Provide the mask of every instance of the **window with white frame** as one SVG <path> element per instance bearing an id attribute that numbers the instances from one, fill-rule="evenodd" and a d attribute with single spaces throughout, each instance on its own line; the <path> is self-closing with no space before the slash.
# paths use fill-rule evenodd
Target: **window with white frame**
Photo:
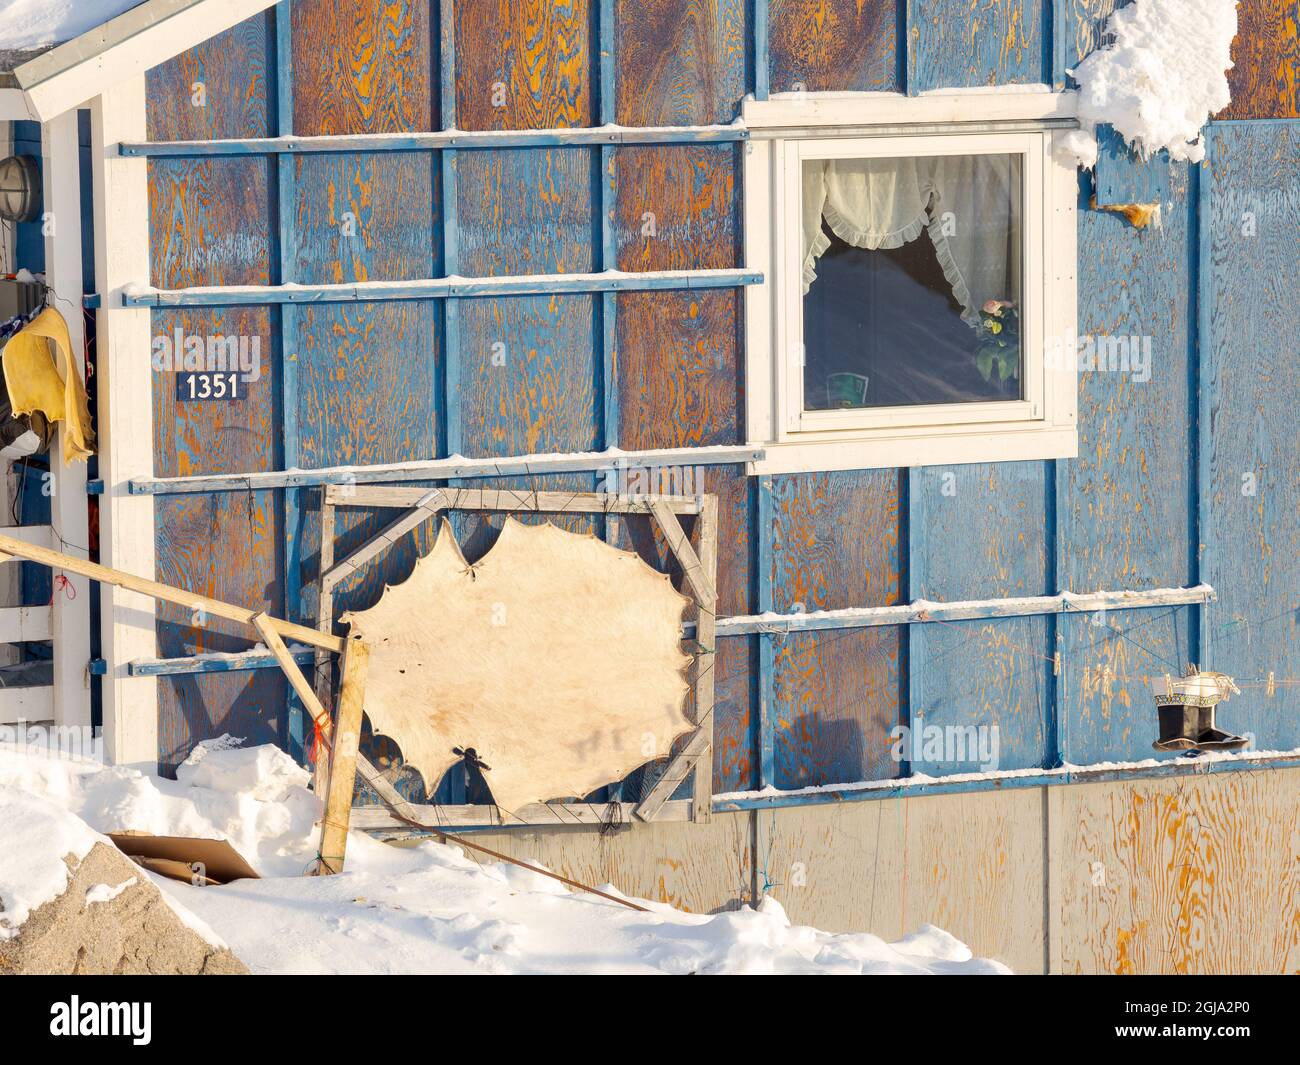
<path id="1" fill-rule="evenodd" d="M 747 410 L 750 440 L 766 449 L 758 472 L 1065 457 L 1077 454 L 1075 378 L 1068 339 L 1075 332 L 1075 169 L 1053 157 L 1053 138 L 1068 125 L 1072 97 L 1044 92 L 1000 95 L 977 93 L 939 97 L 811 96 L 746 103 L 745 120 L 751 129 L 745 170 L 747 267 L 763 271 L 764 283 L 747 291 Z"/>

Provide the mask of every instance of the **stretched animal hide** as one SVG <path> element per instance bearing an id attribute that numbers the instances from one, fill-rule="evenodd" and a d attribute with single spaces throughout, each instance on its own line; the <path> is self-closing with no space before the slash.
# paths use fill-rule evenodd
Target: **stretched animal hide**
<path id="1" fill-rule="evenodd" d="M 680 626 L 688 599 L 636 555 L 612 547 L 590 535 L 576 535 L 548 525 L 529 526 L 508 518 L 494 547 L 473 567 L 466 562 L 445 520 L 435 546 L 403 584 L 387 588 L 375 607 L 343 617 L 372 649 L 364 707 L 375 730 L 392 738 L 431 790 L 459 757 L 453 750 L 473 748 L 489 768 L 484 776 L 497 805 L 508 814 L 527 804 L 563 796 L 583 796 L 651 760 L 669 755 L 673 739 L 692 728 L 683 711 L 689 657 L 680 650 Z"/>

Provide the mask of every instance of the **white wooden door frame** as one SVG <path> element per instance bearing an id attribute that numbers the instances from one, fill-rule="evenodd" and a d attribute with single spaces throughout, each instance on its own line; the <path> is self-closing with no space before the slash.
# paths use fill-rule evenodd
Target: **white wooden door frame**
<path id="1" fill-rule="evenodd" d="M 43 184 L 46 282 L 52 290 L 52 302 L 67 321 L 73 364 L 85 381 L 81 195 L 78 111 L 73 109 L 42 125 Z M 90 581 L 74 574 L 64 574 L 54 590 L 52 608 L 54 660 L 53 707 L 55 725 L 88 728 L 91 724 L 89 673 L 90 647 Z M 85 461 L 64 462 L 64 429 L 61 423 L 50 456 L 50 487 L 51 521 L 57 549 L 87 559 L 89 543 Z"/>
<path id="2" fill-rule="evenodd" d="M 102 299 L 97 315 L 96 350 L 99 472 L 104 484 L 99 513 L 100 560 L 104 565 L 149 578 L 155 574 L 154 507 L 152 496 L 129 494 L 129 480 L 154 475 L 152 418 L 151 311 L 123 306 L 123 292 L 131 286 L 147 286 L 150 272 L 147 160 L 119 156 L 118 142 L 146 140 L 145 77 L 141 74 L 126 79 L 92 100 L 92 164 L 94 191 L 96 289 Z M 129 662 L 157 655 L 154 599 L 121 588 L 101 586 L 102 655 L 108 665 L 102 688 L 105 754 L 110 761 L 155 771 L 159 759 L 156 678 L 130 676 Z"/>

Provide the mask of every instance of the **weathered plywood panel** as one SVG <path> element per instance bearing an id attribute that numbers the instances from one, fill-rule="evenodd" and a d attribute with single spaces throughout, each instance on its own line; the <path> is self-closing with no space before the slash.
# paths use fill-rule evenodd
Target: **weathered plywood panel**
<path id="1" fill-rule="evenodd" d="M 1223 119 L 1300 118 L 1300 0 L 1240 0 L 1237 7 L 1238 33 L 1232 48 L 1233 67 L 1228 73 L 1232 101 L 1227 109 L 1216 116 Z"/>
<path id="2" fill-rule="evenodd" d="M 899 776 L 902 763 L 894 756 L 891 732 L 900 722 L 900 638 L 897 628 L 868 628 L 791 633 L 776 642 L 773 666 L 773 699 L 769 710 L 773 724 L 775 787 L 785 790 Z"/>
<path id="3" fill-rule="evenodd" d="M 297 407 L 299 464 L 303 466 L 364 465 L 433 457 L 436 452 L 436 403 L 439 354 L 434 306 L 425 300 L 398 303 L 312 304 L 296 309 L 294 334 L 288 338 L 297 367 Z M 385 581 L 396 581 L 414 562 L 410 537 L 359 576 L 350 579 L 335 589 L 338 608 L 362 608 L 374 602 Z M 319 492 L 305 494 L 297 537 L 303 545 L 301 577 L 304 589 L 311 590 L 318 576 L 317 548 L 320 541 L 317 503 Z M 393 516 L 377 512 L 340 514 L 337 529 L 357 539 L 344 539 L 341 544 L 357 546 Z"/>
<path id="4" fill-rule="evenodd" d="M 1045 18 L 1042 0 L 907 0 L 908 49 L 907 90 L 911 93 L 946 87 L 980 86 L 1009 83 L 1044 83 L 1049 77 L 1047 58 L 1051 51 L 1043 37 L 1051 21 Z"/>
<path id="5" fill-rule="evenodd" d="M 692 913 L 714 913 L 734 909 L 753 900 L 750 837 L 751 813 L 717 814 L 707 823 L 638 824 L 605 833 L 586 828 L 474 833 L 475 841 L 521 859 L 539 863 L 551 870 L 594 886 L 611 883 L 628 895 L 665 903 Z M 487 865 L 493 860 L 467 852 Z"/>
<path id="6" fill-rule="evenodd" d="M 431 84 L 431 12 L 437 8 L 422 0 L 297 0 L 292 4 L 292 41 L 294 84 L 294 132 L 304 135 L 346 134 L 432 130 L 433 103 L 436 93 Z"/>
<path id="7" fill-rule="evenodd" d="M 543 129 L 592 125 L 592 17 L 589 0 L 473 0 L 455 4 L 457 73 L 456 98 L 457 125 L 463 129 Z"/>
<path id="8" fill-rule="evenodd" d="M 268 136 L 271 132 L 269 117 L 274 105 L 268 102 L 268 60 L 273 51 L 273 14 L 269 10 L 252 17 L 201 44 L 147 71 L 148 135 L 153 140 L 180 140 L 243 136 Z"/>
<path id="9" fill-rule="evenodd" d="M 743 390 L 740 360 L 741 293 L 731 291 L 621 293 L 618 297 L 614 381 L 618 404 L 618 445 L 626 449 L 698 446 L 741 443 Z M 735 149 L 726 147 L 622 148 L 615 155 L 618 195 L 615 234 L 618 268 L 626 271 L 728 268 L 738 264 L 736 213 L 738 205 Z M 742 469 L 702 470 L 705 489 L 720 495 L 719 608 L 724 614 L 748 609 L 751 581 L 749 528 L 752 492 Z M 667 561 L 662 542 L 655 552 Z"/>
<path id="10" fill-rule="evenodd" d="M 436 453 L 440 348 L 436 305 L 428 300 L 395 303 L 315 305 L 294 309 L 286 342 L 287 357 L 296 368 L 295 383 L 298 463 L 306 467 L 387 462 L 433 457 Z M 309 284 L 433 277 L 439 268 L 433 236 L 440 202 L 430 157 L 421 153 L 378 155 L 346 154 L 296 157 L 294 161 L 293 268 L 296 279 Z M 335 589 L 338 609 L 371 606 L 384 584 L 405 577 L 414 561 L 415 540 L 409 538 L 364 572 Z M 294 535 L 300 542 L 300 586 L 313 594 L 319 569 L 318 493 L 305 493 Z M 391 514 L 340 511 L 337 522 L 341 551 L 373 534 Z"/>
<path id="11" fill-rule="evenodd" d="M 1300 305 L 1294 295 L 1300 266 L 1300 132 L 1292 123 L 1246 123 L 1211 126 L 1202 229 L 1201 293 L 1203 410 L 1201 491 L 1205 494 L 1201 576 L 1218 590 L 1218 601 L 1205 611 L 1206 666 L 1232 674 L 1244 691 L 1229 704 L 1237 730 L 1252 732 L 1259 748 L 1292 748 L 1298 741 L 1294 715 L 1289 713 L 1300 680 L 1300 482 L 1296 470 L 1300 418 L 1294 398 L 1300 391 L 1300 371 L 1293 339 L 1300 334 Z M 1270 674 L 1278 685 L 1276 695 L 1267 694 Z"/>
<path id="12" fill-rule="evenodd" d="M 900 764 L 891 756 L 889 733 L 900 721 L 900 629 L 883 628 L 792 634 L 775 642 L 772 707 L 776 786 L 790 788 L 889 777 L 899 774 Z M 777 476 L 770 479 L 772 524 L 763 534 L 771 537 L 771 609 L 787 613 L 899 602 L 899 473 L 895 469 Z"/>
<path id="13" fill-rule="evenodd" d="M 1168 673 L 1176 676 L 1195 657 L 1196 607 L 1167 607 L 1065 616 L 1058 620 L 1062 661 L 1059 736 L 1063 760 L 1078 765 L 1157 758 L 1173 760 L 1175 756 L 1158 754 L 1151 745 L 1158 734 L 1158 722 L 1151 684 Z M 1235 732 L 1237 699 L 1219 709 L 1220 725 Z"/>
<path id="14" fill-rule="evenodd" d="M 149 161 L 151 282 L 161 288 L 225 284 L 267 284 L 270 279 L 270 225 L 267 206 L 269 167 L 265 158 L 159 159 Z"/>
<path id="15" fill-rule="evenodd" d="M 742 0 L 615 0 L 616 122 L 625 125 L 680 125 L 731 122 L 747 89 L 746 78 L 750 4 Z"/>
<path id="16" fill-rule="evenodd" d="M 460 307 L 459 394 L 451 398 L 459 406 L 459 450 L 470 456 L 482 456 L 590 450 L 598 446 L 597 359 L 593 344 L 594 298 L 589 296 L 508 298 L 464 301 Z M 592 267 L 590 153 L 579 149 L 469 153 L 458 158 L 461 271 L 473 275 L 588 271 Z"/>
<path id="17" fill-rule="evenodd" d="M 459 404 L 462 431 L 459 450 L 470 457 L 595 450 L 598 445 L 599 423 L 595 393 L 596 368 L 592 345 L 593 298 L 589 297 L 526 297 L 513 299 L 468 301 L 461 309 L 460 391 L 451 401 Z"/>
<path id="18" fill-rule="evenodd" d="M 941 758 L 935 749 L 913 762 L 913 770 L 936 776 L 985 769 L 1027 768 L 1043 764 L 1050 752 L 1050 657 L 1046 618 L 1029 617 L 913 625 L 909 630 L 910 708 L 912 725 L 963 730 L 946 734 Z M 912 595 L 921 599 L 943 601 L 1041 595 L 1048 591 L 1049 562 L 1046 535 L 1046 480 L 1044 463 L 1025 462 L 924 468 L 913 471 L 910 505 Z M 923 731 L 912 742 L 926 740 Z"/>
<path id="19" fill-rule="evenodd" d="M 1033 768 L 1045 765 L 1052 754 L 1051 728 L 1052 680 L 1047 621 L 1042 616 L 912 626 L 909 634 L 911 757 L 911 771 L 936 776 L 974 772 Z"/>
<path id="20" fill-rule="evenodd" d="M 581 147 L 461 152 L 456 158 L 459 270 L 467 276 L 580 272 L 592 270 L 592 159 L 590 151 Z"/>
<path id="21" fill-rule="evenodd" d="M 1067 72 L 1103 44 L 1105 24 L 1115 9 L 1124 5 L 1125 0 L 1054 0 L 1054 31 L 1058 47 L 1058 67 L 1054 72 L 1056 87 L 1063 87 Z"/>
<path id="22" fill-rule="evenodd" d="M 914 597 L 939 601 L 1048 594 L 1048 553 L 1045 522 L 1046 476 L 1043 462 L 1010 462 L 926 467 L 913 470 L 910 515 Z"/>
<path id="23" fill-rule="evenodd" d="M 1052 970 L 1065 973 L 1294 973 L 1300 969 L 1300 772 L 1262 770 L 1174 780 L 1090 785 L 1049 789 Z"/>
<path id="24" fill-rule="evenodd" d="M 996 958 L 1019 972 L 1041 972 L 1044 966 L 1044 797 L 1038 789 L 953 796 L 934 796 L 765 811 L 758 814 L 756 865 L 761 886 L 765 878 L 793 921 L 832 931 L 868 931 L 892 942 L 928 922 L 945 929 L 970 946 L 975 955 Z"/>
<path id="25" fill-rule="evenodd" d="M 161 476 L 276 469 L 277 459 L 276 381 L 279 369 L 269 312 L 264 307 L 159 311 L 153 315 L 153 336 L 203 347 L 231 338 L 257 357 L 256 380 L 240 382 L 245 396 L 234 402 L 177 402 L 175 367 L 159 359 L 155 364 L 152 413 L 156 473 Z M 151 282 L 164 287 L 216 284 L 265 284 L 271 279 L 269 165 L 266 159 L 152 160 L 149 167 Z M 273 492 L 159 498 L 155 507 L 156 576 L 161 581 L 254 608 L 281 609 L 280 548 L 281 526 Z M 269 22 L 260 15 L 154 69 L 149 76 L 147 133 L 154 139 L 261 136 L 268 132 L 267 70 Z M 264 672 L 160 679 L 159 684 L 159 763 L 166 772 L 186 757 L 194 742 L 228 732 L 262 743 L 278 737 L 285 687 L 280 676 Z M 159 653 L 166 656 L 246 649 L 249 643 L 246 629 L 160 603 L 157 620 Z"/>
<path id="26" fill-rule="evenodd" d="M 681 269 L 726 269 L 740 265 L 737 182 L 738 150 L 733 144 L 659 147 L 624 147 L 615 152 L 614 172 L 617 190 L 615 233 L 619 269 L 630 271 Z"/>
<path id="27" fill-rule="evenodd" d="M 1192 430 L 1196 401 L 1192 389 L 1191 305 L 1196 249 L 1192 234 L 1194 203 L 1189 201 L 1187 168 L 1177 163 L 1161 226 L 1138 230 L 1113 213 L 1089 210 L 1079 212 L 1079 335 L 1093 338 L 1096 368 L 1082 367 L 1079 377 L 1079 458 L 1065 461 L 1059 517 L 1064 544 L 1062 586 L 1071 590 L 1142 589 L 1187 585 L 1192 578 L 1191 518 L 1195 509 L 1188 503 L 1195 484 Z"/>
<path id="28" fill-rule="evenodd" d="M 773 518 L 771 557 L 772 609 L 783 613 L 895 604 L 900 601 L 899 552 L 899 470 L 890 469 L 774 476 L 770 482 Z"/>
<path id="29" fill-rule="evenodd" d="M 732 293 L 703 291 L 686 293 L 624 293 L 618 298 L 619 353 L 617 378 L 621 447 L 628 449 L 706 446 L 743 443 L 741 401 L 743 368 L 736 363 L 740 297 Z"/>
<path id="30" fill-rule="evenodd" d="M 618 297 L 614 381 L 618 402 L 618 445 L 626 449 L 727 444 L 741 442 L 742 368 L 739 361 L 742 295 L 734 291 L 622 293 Z M 615 237 L 619 270 L 730 268 L 738 264 L 736 157 L 733 147 L 622 148 L 614 155 L 618 193 Z M 750 490 L 742 470 L 708 470 L 702 474 L 708 490 L 720 495 L 719 588 L 723 613 L 746 609 L 750 588 L 749 543 Z"/>
<path id="31" fill-rule="evenodd" d="M 900 87 L 899 6 L 895 0 L 770 0 L 770 87 L 772 92 L 873 91 L 897 91 Z"/>
<path id="32" fill-rule="evenodd" d="M 356 281 L 390 281 L 432 278 L 438 269 L 434 235 L 441 223 L 439 189 L 432 158 L 427 152 L 371 154 L 351 153 L 294 156 L 293 163 L 296 201 L 292 206 L 294 280 L 303 284 L 332 284 Z"/>
<path id="33" fill-rule="evenodd" d="M 281 516 L 272 492 L 161 497 L 156 503 L 156 572 L 158 581 L 254 609 L 282 610 Z M 261 670 L 245 673 L 221 673 L 159 678 L 159 768 L 168 774 L 187 757 L 195 743 L 227 733 L 244 738 L 252 745 L 279 740 L 287 686 L 278 671 Z M 158 654 L 167 657 L 246 650 L 251 643 L 248 628 L 169 604 L 157 604 Z M 270 462 L 241 462 L 237 445 L 227 463 L 242 470 L 270 468 Z M 236 442 L 242 433 L 230 432 L 215 438 Z"/>
<path id="34" fill-rule="evenodd" d="M 1079 335 L 1093 340 L 1094 368 L 1083 367 L 1079 376 L 1079 457 L 1061 464 L 1058 519 L 1062 544 L 1060 585 L 1076 591 L 1184 586 L 1195 581 L 1193 535 L 1195 485 L 1192 292 L 1195 278 L 1194 204 L 1187 167 L 1174 164 L 1161 227 L 1137 230 L 1112 213 L 1081 209 L 1079 217 Z M 1064 759 L 1077 764 L 1149 758 L 1156 727 L 1149 685 L 1151 677 L 1177 672 L 1194 657 L 1195 611 L 1185 607 L 1061 618 L 1059 625 L 1062 658 L 1060 740 Z"/>
<path id="35" fill-rule="evenodd" d="M 155 470 L 162 476 L 275 469 L 274 360 L 268 313 L 264 308 L 156 312 L 154 316 L 155 336 L 240 337 L 256 340 L 261 350 L 260 379 L 242 384 L 246 397 L 234 402 L 177 402 L 175 373 L 160 369 L 155 374 L 154 401 Z M 247 607 L 279 610 L 282 594 L 278 573 L 281 524 L 272 492 L 160 497 L 155 506 L 157 580 Z M 267 672 L 244 675 L 224 674 L 159 680 L 159 759 L 165 771 L 184 759 L 193 743 L 229 731 L 263 743 L 275 739 L 283 688 L 282 677 Z M 171 656 L 246 649 L 250 639 L 247 628 L 160 602 L 157 620 L 160 655 Z"/>

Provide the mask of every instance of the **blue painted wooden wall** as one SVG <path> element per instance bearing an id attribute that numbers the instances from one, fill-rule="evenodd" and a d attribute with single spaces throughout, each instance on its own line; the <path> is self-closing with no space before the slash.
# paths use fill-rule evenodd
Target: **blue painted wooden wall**
<path id="1" fill-rule="evenodd" d="M 1151 337 L 1152 379 L 1098 372 L 1081 375 L 1078 460 L 751 477 L 738 468 L 711 468 L 707 485 L 721 497 L 721 610 L 727 614 L 1213 583 L 1221 599 L 1214 605 L 724 639 L 719 650 L 715 789 L 789 788 L 975 769 L 973 762 L 895 761 L 888 732 L 901 722 L 998 725 L 1001 769 L 1146 759 L 1154 728 L 1148 681 L 1191 661 L 1234 674 L 1244 689 L 1221 716 L 1266 749 L 1300 746 L 1295 704 L 1300 638 L 1300 470 L 1296 417 L 1300 188 L 1294 0 L 1245 0 L 1229 117 L 1210 126 L 1205 166 L 1109 157 L 1103 193 L 1156 188 L 1166 200 L 1162 227 L 1140 230 L 1087 206 L 1093 179 L 1080 178 L 1079 333 Z M 1017 83 L 1067 84 L 1067 69 L 1096 46 L 1111 0 L 459 0 L 449 20 L 434 5 L 403 0 L 292 0 L 150 73 L 150 136 L 161 139 L 301 134 L 730 122 L 747 91 L 897 90 Z M 741 293 L 716 290 L 159 313 L 157 327 L 263 335 L 264 380 L 237 406 L 178 405 L 162 380 L 154 398 L 160 475 L 623 446 L 628 449 L 744 442 Z M 161 285 L 400 278 L 740 265 L 740 147 L 719 145 L 292 156 L 151 163 L 153 279 Z M 318 530 L 314 490 L 162 498 L 157 515 L 160 578 L 309 620 Z M 279 676 L 267 671 L 163 679 L 160 761 L 172 766 L 196 740 L 225 730 L 300 745 Z M 173 655 L 240 645 L 229 630 L 168 611 L 159 620 L 160 652 Z M 364 605 L 408 571 L 424 537 L 342 590 L 341 606 Z M 621 539 L 663 563 L 664 548 L 626 523 Z M 473 554 L 491 544 L 492 525 L 459 521 Z M 550 482 L 588 488 L 591 478 L 568 476 Z M 613 47 L 602 86 L 601 40 Z M 353 543 L 380 519 L 347 530 Z"/>

